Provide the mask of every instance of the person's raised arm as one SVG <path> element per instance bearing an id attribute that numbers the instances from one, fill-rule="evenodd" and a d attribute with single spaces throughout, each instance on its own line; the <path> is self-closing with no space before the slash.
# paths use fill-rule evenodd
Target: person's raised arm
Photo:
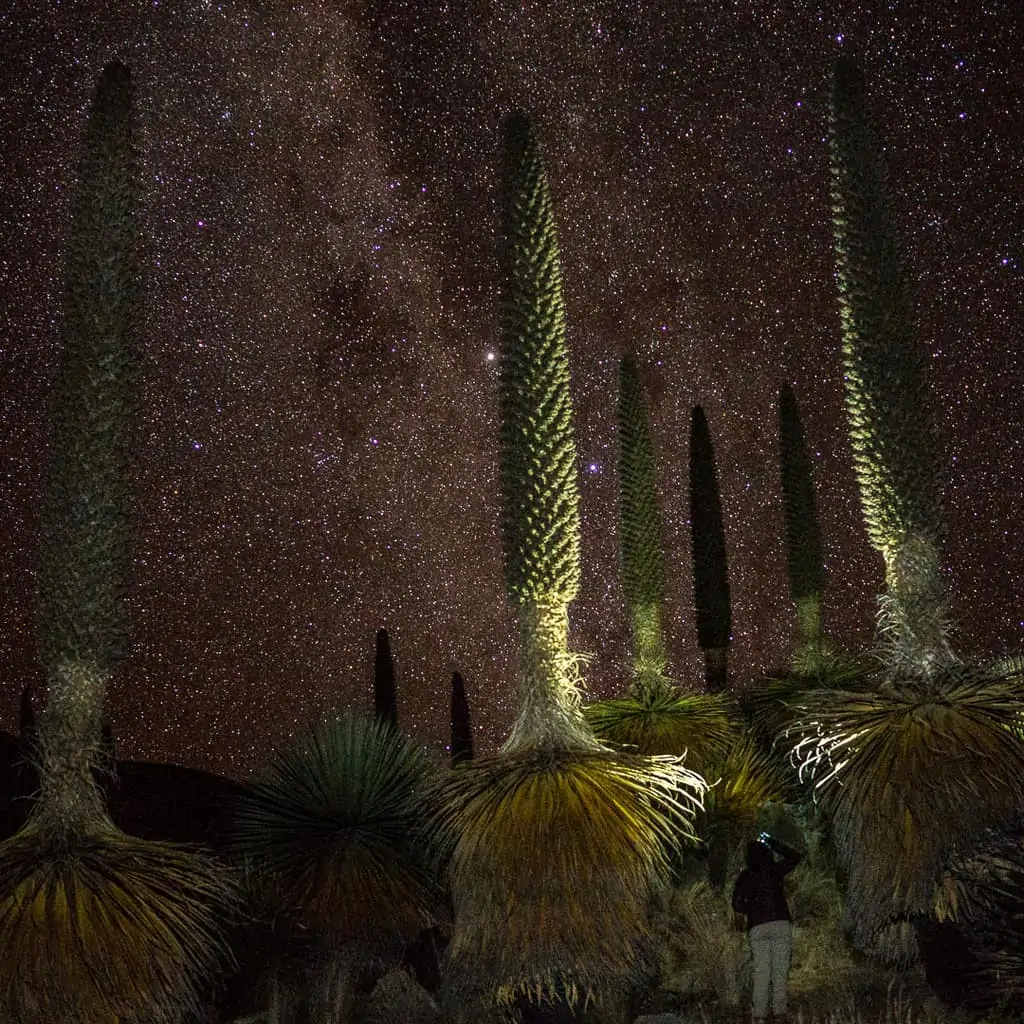
<path id="1" fill-rule="evenodd" d="M 780 859 L 776 864 L 776 871 L 781 875 L 785 875 L 792 871 L 802 860 L 801 852 L 773 837 L 768 837 L 765 841 L 768 846 Z"/>

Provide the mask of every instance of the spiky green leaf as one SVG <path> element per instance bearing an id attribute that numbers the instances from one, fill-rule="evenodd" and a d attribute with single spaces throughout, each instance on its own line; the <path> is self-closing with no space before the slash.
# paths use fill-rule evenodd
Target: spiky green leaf
<path id="1" fill-rule="evenodd" d="M 638 754 L 685 756 L 687 767 L 703 774 L 709 765 L 721 763 L 733 742 L 736 734 L 736 710 L 730 698 L 724 694 L 682 693 L 673 689 L 645 702 L 632 696 L 601 701 L 585 706 L 585 714 L 596 736 L 613 747 Z"/>
<path id="2" fill-rule="evenodd" d="M 997 670 L 953 665 L 926 686 L 915 680 L 885 680 L 875 689 L 860 691 L 812 691 L 799 699 L 794 752 L 829 815 L 838 852 L 848 870 L 850 915 L 858 941 L 869 948 L 882 928 L 932 913 L 941 867 L 994 824 L 1014 813 L 1024 800 L 1024 744 L 1019 733 L 1024 694 L 1024 680 L 1018 675 L 1006 676 Z"/>
<path id="3" fill-rule="evenodd" d="M 201 1011 L 217 976 L 233 963 L 225 934 L 239 903 L 232 872 L 208 856 L 176 846 L 140 840 L 112 829 L 55 837 L 32 825 L 0 845 L 0 1019 L 27 1024 L 112 1024 L 126 1020 L 174 1024 Z"/>
<path id="4" fill-rule="evenodd" d="M 574 1002 L 628 988 L 641 975 L 648 938 L 648 906 L 652 885 L 666 877 L 670 853 L 691 830 L 705 787 L 702 779 L 682 768 L 675 759 L 532 751 L 528 754 L 470 761 L 442 782 L 442 822 L 450 843 L 450 877 L 455 916 L 445 973 L 452 995 L 466 999 L 496 996 L 506 1002 L 521 994 L 537 1002 L 567 995 Z"/>

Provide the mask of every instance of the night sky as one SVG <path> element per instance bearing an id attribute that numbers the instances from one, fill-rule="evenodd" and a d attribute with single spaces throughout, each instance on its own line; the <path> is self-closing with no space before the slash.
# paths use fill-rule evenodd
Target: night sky
<path id="1" fill-rule="evenodd" d="M 278 2 L 23 0 L 0 12 L 0 395 L 0 724 L 13 729 L 21 686 L 39 678 L 35 649 L 35 559 L 40 483 L 58 338 L 68 204 L 89 97 L 103 64 L 117 57 L 136 75 L 146 295 L 136 474 L 138 547 L 133 650 L 109 693 L 119 757 L 170 760 L 243 777 L 301 725 L 336 708 L 370 708 L 374 630 L 387 626 L 397 662 L 401 723 L 440 753 L 447 738 L 450 672 L 464 673 L 482 750 L 495 748 L 515 714 L 514 620 L 502 589 L 497 487 L 496 180 L 500 119 L 516 106 L 534 116 L 546 155 L 563 250 L 584 515 L 582 592 L 572 608 L 573 647 L 594 656 L 585 675 L 593 697 L 622 690 L 628 635 L 618 576 L 614 416 L 618 357 L 633 348 L 649 386 L 666 515 L 670 590 L 667 624 L 675 679 L 696 687 L 702 671 L 692 609 L 686 464 L 690 407 L 704 405 L 716 448 L 727 529 L 738 683 L 788 659 L 794 623 L 784 574 L 774 401 L 779 383 L 793 382 L 814 453 L 828 571 L 826 626 L 847 647 L 869 643 L 883 565 L 865 539 L 845 434 L 826 171 L 826 101 L 831 63 L 842 46 L 859 49 L 886 149 L 949 473 L 947 562 L 959 651 L 978 656 L 1024 649 L 1022 266 L 1024 262 L 1024 17 L 1019 0 L 843 3 L 656 0 L 523 0 Z"/>

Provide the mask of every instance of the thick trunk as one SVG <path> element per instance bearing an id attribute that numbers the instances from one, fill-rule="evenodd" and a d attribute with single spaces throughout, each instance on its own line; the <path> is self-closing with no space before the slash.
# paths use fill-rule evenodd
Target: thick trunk
<path id="1" fill-rule="evenodd" d="M 663 638 L 660 601 L 636 605 L 631 612 L 633 649 L 631 694 L 642 704 L 649 704 L 670 689 L 666 680 L 667 660 Z"/>
<path id="2" fill-rule="evenodd" d="M 106 826 L 110 822 L 102 794 L 95 782 L 93 772 L 102 735 L 102 713 L 107 681 L 105 673 L 88 664 L 67 662 L 57 666 L 49 681 L 47 705 L 41 719 L 39 756 L 40 792 L 32 817 L 37 824 L 65 833 Z"/>
<path id="3" fill-rule="evenodd" d="M 507 753 L 547 747 L 562 750 L 597 750 L 602 748 L 583 718 L 578 682 L 579 658 L 568 651 L 568 603 L 558 601 L 526 601 L 519 605 L 520 659 L 520 714 L 503 749 Z"/>
<path id="4" fill-rule="evenodd" d="M 905 539 L 893 552 L 886 552 L 886 593 L 882 596 L 879 620 L 880 632 L 889 645 L 893 664 L 904 670 L 930 681 L 958 661 L 948 642 L 949 622 L 946 603 L 946 591 L 941 577 L 937 544 L 925 536 L 918 534 Z"/>
<path id="5" fill-rule="evenodd" d="M 728 686 L 728 648 L 724 646 L 704 648 L 705 670 L 705 686 L 708 693 L 717 693 L 726 690 Z"/>

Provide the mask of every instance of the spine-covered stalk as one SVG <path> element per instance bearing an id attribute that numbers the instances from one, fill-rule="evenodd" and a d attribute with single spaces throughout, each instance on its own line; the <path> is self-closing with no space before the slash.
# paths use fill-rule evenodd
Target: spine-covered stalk
<path id="1" fill-rule="evenodd" d="M 691 418 L 689 465 L 692 555 L 695 608 L 698 643 L 705 656 L 706 688 L 711 692 L 723 691 L 727 685 L 727 654 L 731 639 L 731 602 L 723 519 L 714 451 L 706 416 L 701 406 L 694 406 Z"/>
<path id="2" fill-rule="evenodd" d="M 934 428 L 912 313 L 910 291 L 898 237 L 880 140 L 868 116 L 863 78 L 855 60 L 844 56 L 837 62 L 831 101 L 830 142 L 831 195 L 840 305 L 846 402 L 854 462 L 869 539 L 885 560 L 887 593 L 882 604 L 882 627 L 894 642 L 896 662 L 927 676 L 953 659 L 946 640 L 945 592 L 940 575 L 940 551 L 943 533 L 942 476 L 932 439 Z"/>
<path id="3" fill-rule="evenodd" d="M 474 750 L 470 710 L 464 680 L 459 672 L 455 671 L 452 678 L 451 689 L 450 734 L 450 759 L 453 767 L 473 760 Z"/>
<path id="4" fill-rule="evenodd" d="M 663 551 L 663 528 L 657 489 L 657 475 L 651 429 L 638 365 L 633 357 L 625 357 L 620 364 L 618 413 L 621 553 L 624 592 L 629 611 L 632 636 L 632 695 L 641 702 L 649 702 L 670 690 L 666 679 L 667 663 L 662 623 L 666 576 Z"/>
<path id="5" fill-rule="evenodd" d="M 106 684 L 127 646 L 126 588 L 132 561 L 129 515 L 130 384 L 136 315 L 140 295 L 133 185 L 135 158 L 132 136 L 130 73 L 123 65 L 113 64 L 101 76 L 87 124 L 67 258 L 65 308 L 63 330 L 64 358 L 57 384 L 49 467 L 44 486 L 39 573 L 41 656 L 49 693 L 41 724 L 42 797 L 37 817 L 63 827 L 106 818 L 102 800 L 93 783 L 92 766 L 100 743 Z"/>
<path id="6" fill-rule="evenodd" d="M 812 467 L 797 399 L 791 385 L 783 384 L 779 393 L 778 417 L 780 469 L 787 571 L 790 594 L 796 608 L 799 644 L 794 663 L 812 670 L 827 650 L 822 620 L 822 599 L 825 580 L 821 536 L 812 476 Z"/>
<path id="7" fill-rule="evenodd" d="M 536 137 L 530 122 L 521 114 L 512 114 L 505 123 L 501 261 L 501 371 L 500 376 L 502 531 L 507 588 L 518 609 L 521 647 L 521 714 L 505 749 L 539 745 L 591 747 L 595 744 L 582 718 L 572 656 L 568 652 L 568 606 L 577 593 L 580 575 L 580 527 L 577 455 L 574 438 L 561 268 L 549 187 Z"/>
<path id="8" fill-rule="evenodd" d="M 394 662 L 387 630 L 381 627 L 376 633 L 374 667 L 374 712 L 377 718 L 397 728 L 398 721 L 397 708 L 396 676 Z"/>

